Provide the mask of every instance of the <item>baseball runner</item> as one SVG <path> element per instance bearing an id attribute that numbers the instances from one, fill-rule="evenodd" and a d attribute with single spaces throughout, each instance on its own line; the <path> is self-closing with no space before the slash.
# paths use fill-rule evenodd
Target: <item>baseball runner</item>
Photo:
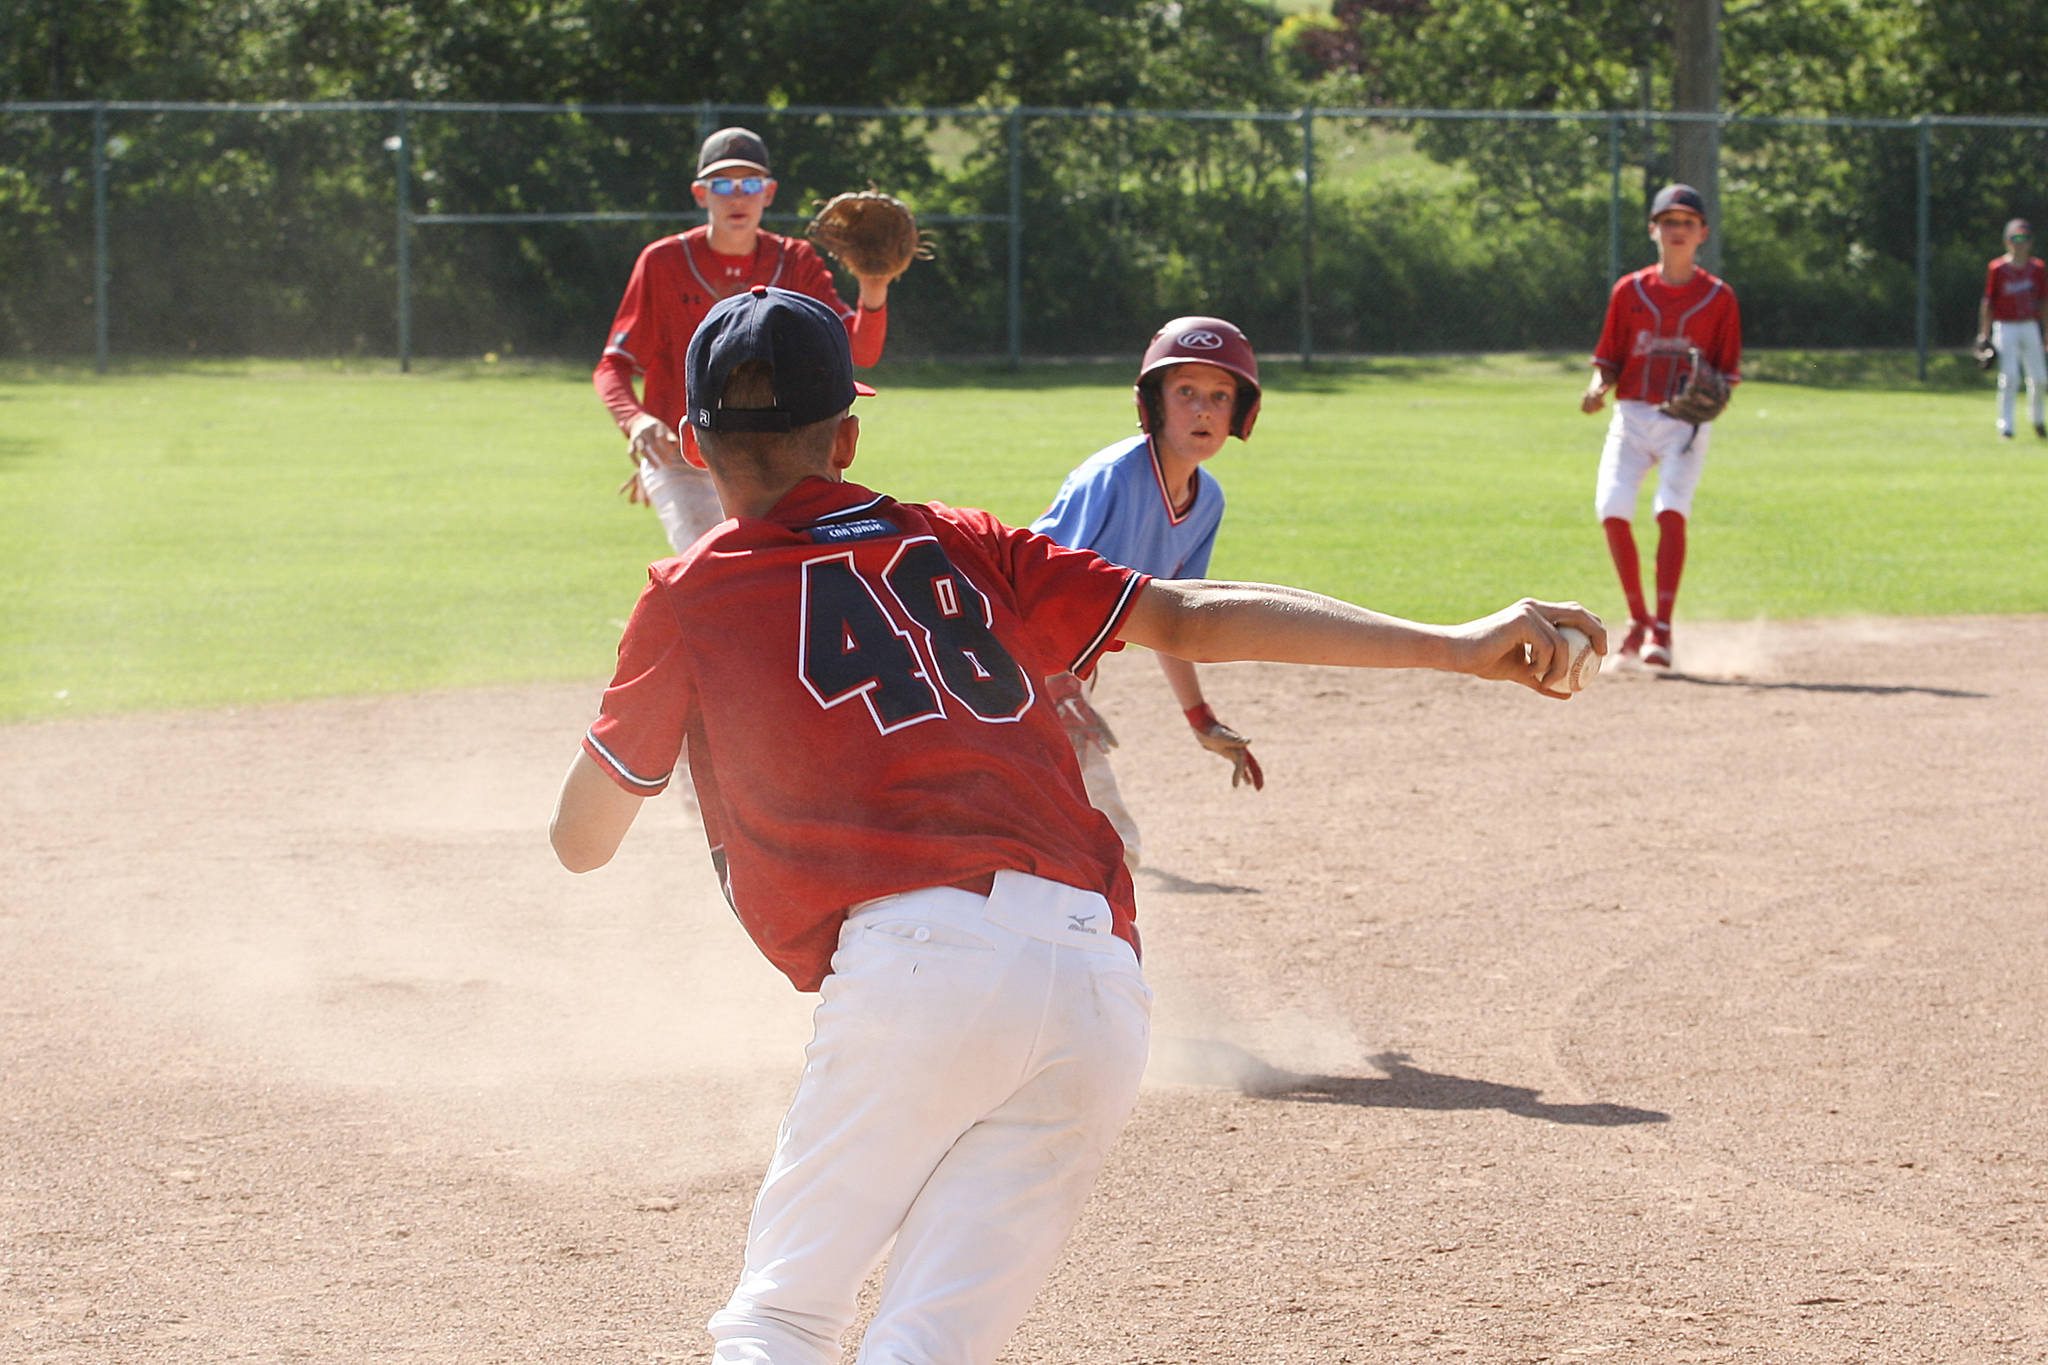
<path id="1" fill-rule="evenodd" d="M 1658 263 L 1622 277 L 1611 292 L 1588 386 L 1580 399 L 1583 413 L 1597 413 L 1610 388 L 1618 391 L 1597 472 L 1595 505 L 1632 619 L 1618 654 L 1621 660 L 1667 669 L 1673 665 L 1671 622 L 1686 557 L 1688 518 L 1711 438 L 1711 422 L 1739 377 L 1741 334 L 1738 304 L 1730 286 L 1695 263 L 1696 253 L 1710 232 L 1703 198 L 1690 186 L 1675 183 L 1658 190 L 1650 209 L 1649 234 L 1658 251 Z M 1644 598 L 1641 568 L 1632 522 L 1642 482 L 1653 466 L 1660 471 L 1653 507 L 1659 530 L 1655 569 L 1656 609 L 1653 617 Z"/>
<path id="2" fill-rule="evenodd" d="M 2032 423 L 2037 436 L 2048 438 L 2048 425 L 2044 425 L 2044 397 L 2048 397 L 2048 366 L 2044 366 L 2043 337 L 2044 308 L 2048 308 L 2048 266 L 2031 252 L 2032 232 L 2027 219 L 2014 218 L 2003 229 L 2008 252 L 1989 261 L 1985 286 L 1979 307 L 1978 344 L 1994 347 L 1999 372 L 1997 429 L 2001 438 L 2013 438 L 2015 396 L 2024 368 Z"/>
<path id="3" fill-rule="evenodd" d="M 1124 640 L 1191 658 L 1449 669 L 1563 695 L 1565 624 L 1603 638 L 1597 618 L 1576 605 L 1523 602 L 1461 627 L 1423 626 L 1285 587 L 1155 579 L 971 510 L 901 503 L 845 481 L 860 435 L 847 333 L 830 308 L 805 295 L 761 286 L 714 306 L 687 349 L 697 444 L 684 455 L 707 470 L 730 519 L 680 557 L 658 562 L 623 634 L 616 672 L 561 789 L 550 838 L 563 865 L 580 872 L 604 865 L 687 746 L 713 862 L 745 931 L 798 989 L 820 992 L 812 1042 L 753 1213 L 739 1286 L 709 1324 L 716 1361 L 800 1365 L 836 1362 L 862 1286 L 887 1251 L 890 1263 L 859 1357 L 870 1365 L 975 1365 L 993 1360 L 1048 1275 L 1134 1099 L 1147 1052 L 1150 993 L 1140 968 L 1131 879 L 1110 823 L 1087 803 L 1071 746 L 1038 680 L 1064 670 L 1083 674 Z"/>
<path id="4" fill-rule="evenodd" d="M 1097 452 L 1069 474 L 1049 507 L 1030 528 L 1071 548 L 1092 550 L 1106 559 L 1157 578 L 1177 579 L 1206 577 L 1224 506 L 1222 488 L 1202 465 L 1221 450 L 1228 435 L 1247 440 L 1260 409 L 1261 393 L 1254 350 L 1238 328 L 1219 317 L 1193 316 L 1171 319 L 1154 334 L 1143 355 L 1134 389 L 1140 431 Z M 1108 754 L 1115 737 L 1091 706 L 1094 677 L 1084 681 L 1067 676 L 1048 680 L 1065 714 L 1090 801 L 1111 820 L 1123 842 L 1125 859 L 1134 873 L 1141 863 L 1140 832 L 1119 791 Z M 1199 743 L 1231 761 L 1233 787 L 1248 781 L 1255 791 L 1263 788 L 1263 772 L 1246 739 L 1218 721 L 1203 695 L 1196 666 L 1185 660 L 1160 653 L 1159 664 Z"/>
<path id="5" fill-rule="evenodd" d="M 679 554 L 722 518 L 708 478 L 682 458 L 682 446 L 693 439 L 683 420 L 688 403 L 683 358 L 691 335 L 713 303 L 760 283 L 809 294 L 832 307 L 847 328 L 857 365 L 873 366 L 882 356 L 887 330 L 887 298 L 892 276 L 859 276 L 859 306 L 849 309 L 837 292 L 830 269 L 810 243 L 764 230 L 760 224 L 777 191 L 765 142 L 749 129 L 734 127 L 716 131 L 703 142 L 691 195 L 707 214 L 707 224 L 650 244 L 637 259 L 593 375 L 594 387 L 624 435 L 638 475 L 623 486 L 632 500 L 651 503 L 674 550 Z M 635 378 L 643 381 L 644 394 L 635 394 Z"/>

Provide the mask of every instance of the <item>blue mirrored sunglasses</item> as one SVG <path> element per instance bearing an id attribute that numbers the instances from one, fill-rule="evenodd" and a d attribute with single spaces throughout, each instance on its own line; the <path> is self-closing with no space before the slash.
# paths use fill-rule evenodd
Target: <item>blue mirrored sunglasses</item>
<path id="1" fill-rule="evenodd" d="M 721 176 L 700 180 L 714 195 L 729 196 L 736 193 L 745 194 L 759 194 L 765 187 L 767 178 L 760 176 L 748 176 L 739 178 L 725 177 Z"/>
<path id="2" fill-rule="evenodd" d="M 2014 233 L 2009 236 L 2007 240 L 2011 242 L 2029 242 L 2032 238 L 2030 233 Z"/>

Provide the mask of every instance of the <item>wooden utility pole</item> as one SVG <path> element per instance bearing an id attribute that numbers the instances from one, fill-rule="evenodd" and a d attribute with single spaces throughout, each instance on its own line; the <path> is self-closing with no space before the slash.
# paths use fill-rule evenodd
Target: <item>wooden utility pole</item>
<path id="1" fill-rule="evenodd" d="M 1674 0 L 1675 76 L 1673 94 L 1673 112 L 1719 115 L 1719 30 L 1722 7 L 1721 0 Z M 1722 216 L 1719 211 L 1718 183 L 1719 127 L 1717 119 L 1674 123 L 1672 144 L 1675 179 L 1696 188 L 1706 201 L 1712 230 L 1701 252 L 1702 264 L 1716 273 L 1721 267 Z"/>

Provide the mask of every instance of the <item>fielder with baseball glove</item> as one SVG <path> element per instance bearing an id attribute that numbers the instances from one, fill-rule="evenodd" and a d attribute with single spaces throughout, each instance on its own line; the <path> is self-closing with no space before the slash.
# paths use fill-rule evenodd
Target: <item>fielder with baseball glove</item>
<path id="1" fill-rule="evenodd" d="M 1675 183 L 1660 190 L 1651 204 L 1649 234 L 1658 249 L 1658 263 L 1622 277 L 1612 290 L 1581 410 L 1598 413 L 1610 388 L 1617 392 L 1596 479 L 1596 509 L 1632 620 L 1617 655 L 1619 664 L 1669 668 L 1673 663 L 1671 620 L 1685 561 L 1687 526 L 1714 419 L 1726 408 L 1731 387 L 1739 381 L 1742 330 L 1734 291 L 1695 259 L 1709 234 L 1706 200 L 1691 186 Z M 1654 614 L 1645 593 L 1632 523 L 1641 485 L 1653 466 L 1659 471 L 1654 507 L 1658 529 Z"/>
<path id="2" fill-rule="evenodd" d="M 707 221 L 646 246 L 634 265 L 593 376 L 594 387 L 625 438 L 633 471 L 619 488 L 631 501 L 650 503 L 677 555 L 725 518 L 708 476 L 685 457 L 686 446 L 694 453 L 695 437 L 686 417 L 685 356 L 689 342 L 709 310 L 722 299 L 758 286 L 774 286 L 809 295 L 833 310 L 847 329 L 855 365 L 868 368 L 880 361 L 887 336 L 889 284 L 902 266 L 872 272 L 851 265 L 860 285 L 856 307 L 841 298 L 831 270 L 810 242 L 768 231 L 761 225 L 778 189 L 765 140 L 749 129 L 731 126 L 712 133 L 702 144 L 691 194 Z"/>
<path id="3" fill-rule="evenodd" d="M 2048 327 L 2048 266 L 2033 250 L 2034 233 L 2028 220 L 2017 217 L 2006 222 L 2003 235 L 2007 251 L 1989 262 L 1979 306 L 1975 355 L 1980 368 L 1999 372 L 1997 430 L 2002 439 L 2014 437 L 2017 399 L 2023 376 L 2033 428 L 2037 437 L 2048 439 L 2048 351 L 2044 351 L 2044 327 Z"/>

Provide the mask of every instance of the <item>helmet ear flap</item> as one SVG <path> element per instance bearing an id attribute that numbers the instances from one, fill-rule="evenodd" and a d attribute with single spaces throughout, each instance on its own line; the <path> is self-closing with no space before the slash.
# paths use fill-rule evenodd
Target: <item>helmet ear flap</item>
<path id="1" fill-rule="evenodd" d="M 1231 433 L 1241 440 L 1248 440 L 1260 409 L 1262 394 L 1259 386 L 1241 380 L 1231 423 Z"/>
<path id="2" fill-rule="evenodd" d="M 1156 372 L 1142 376 L 1133 389 L 1139 416 L 1139 424 L 1141 431 L 1148 435 L 1155 433 L 1163 424 L 1163 415 L 1161 375 Z"/>

